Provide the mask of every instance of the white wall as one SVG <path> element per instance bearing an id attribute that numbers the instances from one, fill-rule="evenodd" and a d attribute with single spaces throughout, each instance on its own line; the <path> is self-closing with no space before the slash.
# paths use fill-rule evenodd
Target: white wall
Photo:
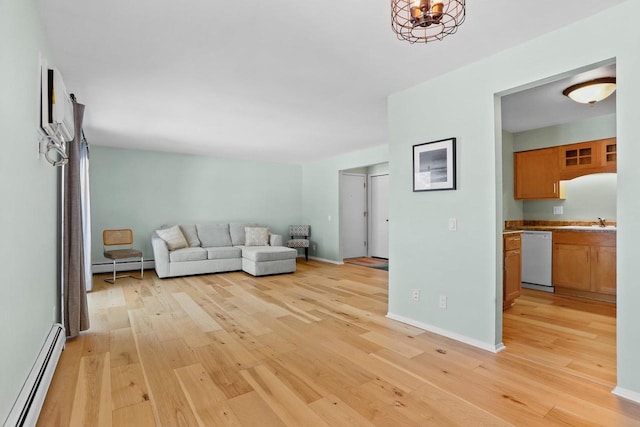
<path id="1" fill-rule="evenodd" d="M 640 239 L 640 199 L 637 195 L 640 173 L 636 159 L 640 158 L 640 123 L 637 118 L 637 101 L 640 97 L 640 56 L 637 52 L 640 29 L 630 17 L 640 15 L 640 2 L 628 1 L 575 24 L 568 26 L 392 96 L 389 101 L 391 198 L 391 252 L 389 312 L 488 348 L 501 343 L 502 290 L 501 247 L 502 215 L 502 135 L 495 119 L 500 117 L 495 105 L 495 95 L 530 83 L 577 70 L 588 65 L 615 58 L 617 66 L 617 133 L 619 145 L 618 166 L 618 385 L 623 389 L 640 392 L 640 371 L 636 368 L 640 355 L 640 342 L 638 338 L 640 287 L 636 286 L 640 271 L 637 243 Z M 416 143 L 452 137 L 458 137 L 458 190 L 415 193 L 411 192 L 411 146 Z M 447 232 L 447 218 L 458 217 L 458 232 Z M 411 288 L 421 288 L 421 302 L 411 301 Z M 440 294 L 448 295 L 448 309 L 437 308 Z"/>
<path id="2" fill-rule="evenodd" d="M 57 203 L 56 169 L 37 155 L 37 127 L 39 102 L 38 69 L 39 52 L 47 53 L 48 47 L 33 0 L 1 0 L 0 5 L 0 167 L 0 222 L 3 228 L 0 249 L 0 412 L 0 423 L 6 418 L 53 323 L 53 309 L 57 304 L 56 217 Z"/>

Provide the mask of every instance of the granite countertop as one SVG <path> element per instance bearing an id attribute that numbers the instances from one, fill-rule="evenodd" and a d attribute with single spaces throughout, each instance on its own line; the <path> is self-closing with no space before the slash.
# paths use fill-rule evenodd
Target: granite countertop
<path id="1" fill-rule="evenodd" d="M 617 232 L 616 223 L 610 221 L 606 222 L 606 227 L 601 227 L 596 223 L 584 221 L 543 221 L 521 220 L 519 221 L 505 221 L 505 232 L 518 231 L 542 231 L 581 232 L 604 233 L 614 234 Z"/>

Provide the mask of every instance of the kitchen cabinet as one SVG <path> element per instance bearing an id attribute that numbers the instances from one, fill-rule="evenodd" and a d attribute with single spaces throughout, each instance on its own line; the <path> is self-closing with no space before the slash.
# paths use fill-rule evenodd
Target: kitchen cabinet
<path id="1" fill-rule="evenodd" d="M 617 169 L 617 142 L 616 138 L 603 139 L 542 149 L 518 152 L 514 153 L 514 198 L 518 200 L 537 199 L 564 199 L 564 181 L 588 174 L 610 172 L 615 173 Z"/>
<path id="2" fill-rule="evenodd" d="M 616 172 L 617 168 L 617 147 L 616 138 L 610 138 L 606 139 L 590 141 L 574 144 L 559 146 L 559 180 L 568 180 L 588 174 L 608 172 Z"/>
<path id="3" fill-rule="evenodd" d="M 595 292 L 616 295 L 616 247 L 609 247 L 603 246 L 601 247 L 591 247 L 591 258 L 593 261 L 596 268 L 591 268 L 591 290 Z"/>
<path id="4" fill-rule="evenodd" d="M 521 233 L 510 233 L 503 236 L 503 310 L 512 306 L 515 299 L 520 296 L 521 292 Z"/>
<path id="5" fill-rule="evenodd" d="M 609 301 L 615 301 L 616 287 L 616 233 L 602 232 L 567 232 L 559 231 L 553 233 L 553 265 L 552 270 L 553 282 L 557 293 L 562 293 Z"/>
<path id="6" fill-rule="evenodd" d="M 599 143 L 600 163 L 600 167 L 604 168 L 604 172 L 617 172 L 617 142 L 616 138 L 610 138 L 608 139 L 600 140 Z"/>
<path id="7" fill-rule="evenodd" d="M 558 164 L 559 148 L 556 147 L 526 151 L 514 153 L 515 199 L 557 199 L 562 197 L 560 186 Z"/>

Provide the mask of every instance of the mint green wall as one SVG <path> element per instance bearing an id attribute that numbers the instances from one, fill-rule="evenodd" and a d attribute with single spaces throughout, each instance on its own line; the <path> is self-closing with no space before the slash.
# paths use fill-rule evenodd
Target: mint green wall
<path id="1" fill-rule="evenodd" d="M 150 240 L 151 233 L 165 223 L 211 221 L 255 221 L 268 226 L 275 232 L 286 236 L 289 224 L 298 224 L 302 217 L 302 166 L 296 165 L 224 159 L 212 157 L 92 146 L 90 163 L 93 263 L 107 262 L 102 255 L 102 230 L 109 228 L 133 228 L 137 247 L 142 248 L 146 260 L 153 258 Z"/>
<path id="2" fill-rule="evenodd" d="M 502 179 L 503 183 L 502 190 L 503 216 L 505 220 L 523 220 L 523 201 L 514 199 L 514 134 L 503 130 L 502 133 Z"/>
<path id="3" fill-rule="evenodd" d="M 34 2 L 30 0 L 1 0 L 0 5 L 0 139 L 0 197 L 2 204 L 0 211 L 0 223 L 4 225 L 3 243 L 0 247 L 0 269 L 2 276 L 0 283 L 0 380 L 0 423 L 6 418 L 26 378 L 53 323 L 53 307 L 57 305 L 57 247 L 56 224 L 57 200 L 56 169 L 37 155 L 37 132 L 39 100 L 39 52 L 47 53 L 48 47 Z"/>
<path id="4" fill-rule="evenodd" d="M 580 177 L 565 182 L 566 200 L 546 200 L 524 201 L 524 220 L 565 220 L 588 221 L 596 222 L 598 217 L 616 221 L 616 201 L 617 173 L 599 173 Z M 563 215 L 553 215 L 553 206 L 563 206 Z"/>
<path id="5" fill-rule="evenodd" d="M 513 138 L 514 151 L 523 151 L 553 146 L 569 144 L 612 137 L 616 137 L 616 114 L 611 114 L 594 118 L 563 124 L 514 133 Z"/>
<path id="6" fill-rule="evenodd" d="M 640 352 L 637 327 L 640 323 L 640 287 L 636 285 L 640 272 L 637 243 L 640 238 L 640 200 L 637 196 L 640 174 L 635 159 L 640 158 L 640 125 L 637 116 L 636 100 L 640 98 L 640 57 L 637 53 L 640 28 L 627 17 L 640 15 L 640 2 L 628 1 L 578 23 L 573 24 L 392 96 L 389 101 L 390 141 L 391 209 L 390 249 L 391 253 L 389 309 L 390 314 L 404 317 L 487 347 L 501 343 L 501 278 L 502 184 L 502 134 L 496 124 L 495 94 L 616 57 L 618 86 L 617 100 L 618 168 L 618 386 L 640 393 L 640 372 L 637 368 Z M 416 143 L 451 137 L 458 137 L 458 191 L 411 193 L 411 146 Z M 458 218 L 458 232 L 447 232 L 447 218 Z M 441 293 L 448 296 L 448 309 L 438 309 L 438 297 Z M 423 291 L 420 302 L 411 301 L 411 288 L 418 288 Z M 595 31 L 604 25 L 607 31 Z"/>
<path id="7" fill-rule="evenodd" d="M 357 151 L 314 162 L 307 163 L 302 166 L 303 176 L 303 223 L 311 224 L 311 246 L 310 255 L 316 257 L 338 262 L 342 262 L 340 243 L 340 224 L 339 217 L 340 207 L 339 172 L 348 169 L 359 168 L 388 161 L 388 145 L 382 145 L 369 149 Z M 313 251 L 313 245 L 317 247 Z"/>
<path id="8" fill-rule="evenodd" d="M 389 170 L 389 163 L 387 162 L 383 162 L 385 163 L 381 163 L 369 166 L 366 170 L 368 175 L 387 174 L 388 174 Z"/>

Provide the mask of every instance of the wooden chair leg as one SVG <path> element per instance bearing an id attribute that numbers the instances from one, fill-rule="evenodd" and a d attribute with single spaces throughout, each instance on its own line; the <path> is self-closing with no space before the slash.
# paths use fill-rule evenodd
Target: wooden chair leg
<path id="1" fill-rule="evenodd" d="M 305 247 L 305 260 L 308 261 L 308 247 Z"/>

